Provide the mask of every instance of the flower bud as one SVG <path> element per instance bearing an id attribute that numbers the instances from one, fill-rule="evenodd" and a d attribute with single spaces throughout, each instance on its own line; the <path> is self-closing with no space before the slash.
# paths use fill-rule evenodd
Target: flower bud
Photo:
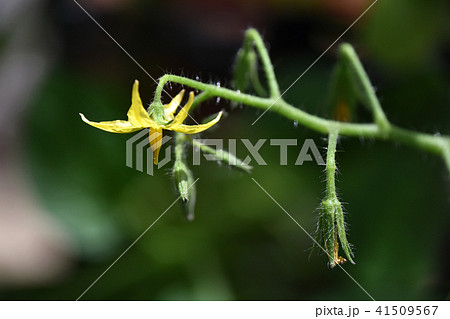
<path id="1" fill-rule="evenodd" d="M 176 188 L 179 193 L 183 203 L 182 204 L 183 210 L 188 221 L 192 221 L 194 218 L 194 213 L 196 197 L 196 188 L 195 183 L 192 172 L 189 168 L 184 161 L 184 148 L 183 146 L 186 141 L 185 136 L 179 132 L 175 136 L 175 160 L 172 172 Z"/>
<path id="2" fill-rule="evenodd" d="M 257 56 L 255 50 L 250 46 L 244 46 L 237 53 L 234 65 L 234 88 L 243 92 L 249 88 L 252 74 L 257 71 Z"/>
<path id="3" fill-rule="evenodd" d="M 340 201 L 335 197 L 333 198 L 327 198 L 322 201 L 319 208 L 319 217 L 317 233 L 317 242 L 320 244 L 324 243 L 324 248 L 329 259 L 330 266 L 332 267 L 345 262 L 348 260 L 352 263 L 354 263 L 353 256 L 350 245 L 347 240 L 346 236 L 344 219 L 344 215 Z M 344 252 L 347 259 L 339 256 L 339 242 Z"/>

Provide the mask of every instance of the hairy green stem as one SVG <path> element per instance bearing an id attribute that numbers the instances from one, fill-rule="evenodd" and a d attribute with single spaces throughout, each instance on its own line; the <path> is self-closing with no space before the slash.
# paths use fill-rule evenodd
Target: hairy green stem
<path id="1" fill-rule="evenodd" d="M 175 146 L 174 151 L 175 157 L 175 161 L 183 161 L 183 146 L 186 139 L 184 134 L 176 132 L 175 133 Z"/>
<path id="2" fill-rule="evenodd" d="M 155 101 L 160 100 L 162 90 L 167 82 L 173 82 L 185 85 L 206 92 L 205 96 L 216 96 L 250 106 L 262 109 L 269 109 L 289 119 L 297 122 L 313 130 L 327 135 L 332 129 L 338 129 L 341 136 L 363 137 L 380 139 L 403 143 L 444 157 L 445 147 L 448 137 L 426 134 L 404 129 L 391 124 L 388 131 L 382 129 L 376 124 L 367 124 L 347 123 L 329 120 L 310 114 L 293 106 L 281 99 L 263 98 L 243 93 L 211 84 L 204 83 L 184 77 L 167 74 L 160 78 L 155 94 Z M 450 172 L 450 164 L 447 165 Z"/>
<path id="3" fill-rule="evenodd" d="M 161 93 L 166 83 L 173 82 L 188 86 L 208 93 L 211 96 L 215 96 L 240 103 L 250 106 L 262 109 L 269 109 L 280 114 L 287 118 L 300 123 L 309 128 L 324 134 L 328 134 L 331 126 L 338 127 L 340 132 L 344 135 L 353 136 L 376 137 L 382 137 L 376 124 L 362 124 L 346 123 L 329 120 L 324 119 L 301 110 L 287 103 L 281 99 L 265 98 L 254 96 L 229 89 L 179 76 L 167 74 L 160 78 L 154 97 L 155 102 L 159 102 L 161 98 Z"/>
<path id="4" fill-rule="evenodd" d="M 269 88 L 270 97 L 274 99 L 278 98 L 281 96 L 278 84 L 273 67 L 267 49 L 261 36 L 256 29 L 251 28 L 246 31 L 244 43 L 244 46 L 249 46 L 254 44 L 260 56 L 262 65 L 266 76 Z"/>
<path id="5" fill-rule="evenodd" d="M 336 163 L 335 159 L 335 155 L 338 136 L 339 134 L 337 130 L 333 130 L 329 132 L 328 143 L 327 153 L 326 170 L 326 199 L 336 198 L 335 181 Z"/>
<path id="6" fill-rule="evenodd" d="M 361 86 L 363 101 L 371 111 L 374 117 L 374 120 L 378 127 L 384 131 L 389 132 L 390 124 L 383 110 L 382 109 L 369 78 L 356 54 L 356 53 L 351 45 L 345 43 L 340 46 L 340 50 L 341 58 L 348 67 L 353 74 L 355 79 L 360 83 L 357 83 Z"/>

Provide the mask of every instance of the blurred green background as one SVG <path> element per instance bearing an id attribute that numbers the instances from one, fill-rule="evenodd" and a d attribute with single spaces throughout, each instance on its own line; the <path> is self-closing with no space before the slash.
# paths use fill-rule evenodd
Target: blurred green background
<path id="1" fill-rule="evenodd" d="M 4 300 L 75 300 L 177 197 L 168 165 L 150 176 L 125 166 L 125 141 L 132 135 L 110 134 L 89 127 L 78 118 L 79 111 L 92 120 L 123 119 L 130 103 L 131 85 L 138 78 L 143 102 L 150 103 L 156 84 L 71 0 L 2 2 L 3 22 L 0 26 L 0 73 L 8 85 L 22 88 L 35 67 L 31 55 L 46 61 L 32 89 L 23 91 L 21 110 L 2 113 L 2 121 L 14 123 L 11 132 L 0 135 L 4 172 L 12 161 L 27 182 L 16 190 L 17 199 L 4 195 L 0 223 L 14 213 L 7 201 L 20 200 L 23 191 L 35 198 L 36 205 L 23 210 L 48 224 L 51 233 L 37 251 L 30 241 L 1 236 L 0 255 L 12 262 L 0 264 L 0 298 Z M 197 183 L 196 220 L 186 222 L 180 206 L 175 205 L 85 294 L 81 300 L 368 300 L 368 296 L 340 269 L 329 269 L 325 255 L 309 254 L 313 242 L 252 180 L 252 176 L 310 233 L 315 232 L 316 209 L 324 193 L 323 168 L 310 161 L 299 167 L 293 165 L 301 147 L 289 147 L 288 166 L 279 166 L 279 149 L 266 143 L 261 152 L 268 166 L 256 166 L 251 176 L 209 161 L 193 168 Z M 373 140 L 342 138 L 338 148 L 338 188 L 346 209 L 350 241 L 355 247 L 355 265 L 345 264 L 345 269 L 377 300 L 447 299 L 450 288 L 449 175 L 440 158 L 407 147 Z M 79 0 L 80 4 L 155 78 L 169 72 L 231 87 L 232 63 L 248 26 L 256 27 L 265 37 L 283 91 L 372 3 L 364 0 L 328 1 L 205 1 Z M 400 126 L 430 133 L 450 134 L 450 12 L 447 0 L 380 0 L 340 41 L 353 44 L 369 74 L 389 119 Z M 202 138 L 246 138 L 252 141 L 263 138 L 313 139 L 323 153 L 326 142 L 322 136 L 269 112 L 251 126 L 262 111 L 246 107 L 231 109 L 228 102 L 211 100 L 194 111 L 196 120 L 225 108 L 229 114 L 217 127 L 201 134 Z M 336 56 L 336 45 L 287 92 L 284 99 L 314 114 L 328 116 L 326 93 Z M 5 64 L 6 55 L 18 56 L 28 53 L 19 78 Z M 15 257 L 26 245 L 31 252 L 22 259 Z M 240 144 L 237 155 L 243 158 L 248 155 Z M 28 238 L 20 220 L 14 225 Z M 44 277 L 33 262 L 45 269 Z M 22 18 L 30 29 L 23 31 Z M 180 88 L 174 85 L 169 92 L 174 93 Z M 366 113 L 359 120 L 370 121 Z"/>

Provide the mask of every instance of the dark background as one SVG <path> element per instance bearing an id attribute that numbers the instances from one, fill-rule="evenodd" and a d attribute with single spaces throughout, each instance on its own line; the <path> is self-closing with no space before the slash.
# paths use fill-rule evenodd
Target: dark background
<path id="1" fill-rule="evenodd" d="M 133 81 L 139 78 L 142 101 L 150 103 L 156 85 L 72 0 L 50 1 L 0 1 L 0 68 L 1 128 L 0 297 L 4 300 L 75 300 L 177 197 L 168 166 L 150 176 L 125 166 L 125 142 L 131 135 L 109 134 L 89 127 L 78 118 L 79 111 L 92 120 L 125 119 Z M 178 204 L 172 207 L 81 299 L 92 300 L 368 300 L 368 296 L 340 269 L 329 269 L 325 255 L 309 254 L 312 240 L 251 180 L 252 176 L 310 233 L 315 232 L 316 210 L 325 190 L 323 168 L 310 161 L 299 167 L 293 165 L 302 145 L 289 148 L 288 166 L 279 166 L 279 149 L 266 143 L 261 152 L 268 166 L 256 166 L 251 176 L 209 161 L 193 168 L 197 182 L 196 220 L 187 223 Z M 341 138 L 337 157 L 339 168 L 337 186 L 348 215 L 349 239 L 355 248 L 355 265 L 345 264 L 345 268 L 376 300 L 440 300 L 448 298 L 450 285 L 449 174 L 440 158 L 405 146 L 365 139 Z M 232 64 L 247 27 L 256 27 L 266 40 L 282 92 L 372 3 L 366 0 L 326 1 L 205 1 L 80 0 L 80 4 L 156 79 L 167 72 L 232 87 Z M 450 36 L 448 3 L 443 0 L 380 0 L 339 42 L 349 42 L 355 47 L 372 81 L 389 119 L 400 126 L 433 134 L 449 134 L 450 106 Z M 228 102 L 211 100 L 192 113 L 197 120 L 224 108 L 229 114 L 215 128 L 201 134 L 202 138 L 246 138 L 252 141 L 263 138 L 313 139 L 323 153 L 326 142 L 322 136 L 268 111 L 254 126 L 250 125 L 262 112 L 248 107 L 231 109 Z M 314 114 L 328 117 L 327 92 L 332 69 L 336 61 L 337 44 L 286 93 L 285 100 Z M 239 142 L 239 157 L 248 155 Z M 169 93 L 176 93 L 179 87 L 174 85 Z M 359 121 L 371 119 L 363 113 Z"/>

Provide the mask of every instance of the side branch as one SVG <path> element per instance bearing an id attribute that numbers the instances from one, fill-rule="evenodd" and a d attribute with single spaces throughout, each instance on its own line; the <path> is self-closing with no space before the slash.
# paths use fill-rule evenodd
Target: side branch
<path id="1" fill-rule="evenodd" d="M 352 74 L 361 93 L 363 101 L 372 113 L 374 118 L 374 122 L 384 131 L 387 133 L 390 128 L 390 124 L 377 98 L 370 80 L 361 63 L 353 47 L 349 44 L 346 43 L 341 45 L 340 50 L 340 58 Z"/>

